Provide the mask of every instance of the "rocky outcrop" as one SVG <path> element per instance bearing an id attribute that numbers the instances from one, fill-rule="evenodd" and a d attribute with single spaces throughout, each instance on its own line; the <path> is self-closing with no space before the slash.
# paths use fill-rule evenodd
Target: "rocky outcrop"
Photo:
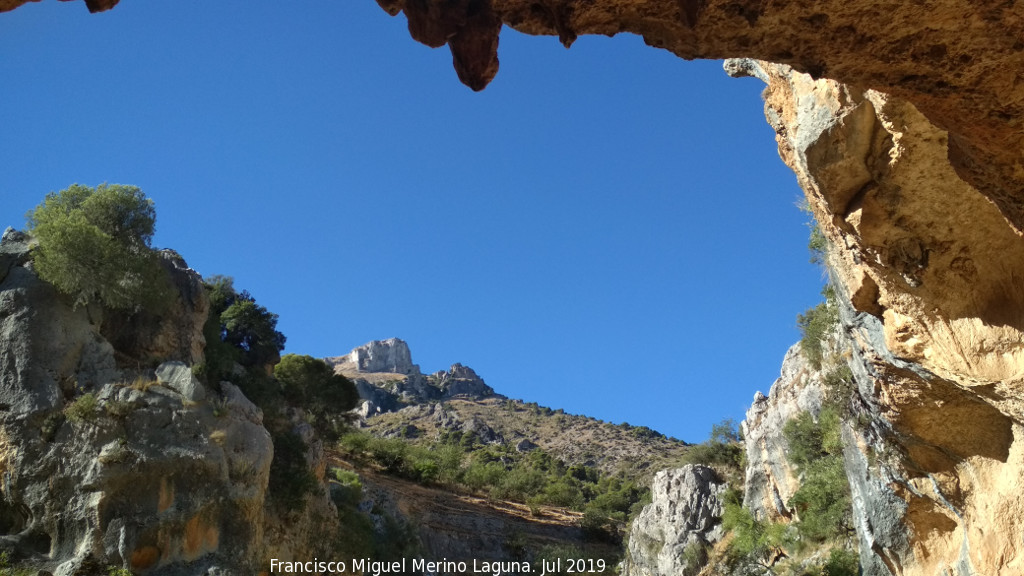
<path id="1" fill-rule="evenodd" d="M 790 519 L 793 515 L 787 504 L 799 487 L 796 471 L 787 458 L 788 446 L 783 430 L 785 423 L 802 412 L 819 413 L 822 405 L 822 392 L 819 373 L 809 366 L 800 349 L 797 343 L 787 351 L 782 366 L 780 378 L 772 385 L 768 396 L 757 392 L 741 426 L 747 460 L 744 485 L 744 504 L 758 519 L 767 520 Z"/>
<path id="2" fill-rule="evenodd" d="M 441 371 L 434 373 L 432 377 L 435 384 L 441 391 L 442 398 L 462 397 L 481 398 L 493 395 L 495 391 L 490 387 L 477 375 L 473 369 L 457 363 L 452 365 L 448 371 Z"/>
<path id="3" fill-rule="evenodd" d="M 4 479 L 0 494 L 0 551 L 9 553 L 11 561 L 60 575 L 106 573 L 106 566 L 125 567 L 140 575 L 255 574 L 269 549 L 300 556 L 312 551 L 313 534 L 322 535 L 330 526 L 321 519 L 315 530 L 295 526 L 312 513 L 298 512 L 288 521 L 267 514 L 267 486 L 274 449 L 261 412 L 232 383 L 222 382 L 217 391 L 194 379 L 190 366 L 180 361 L 161 362 L 154 371 L 118 367 L 115 347 L 102 336 L 99 323 L 104 315 L 94 308 L 77 307 L 33 273 L 27 237 L 8 229 L 0 243 L 0 471 Z M 286 548 L 265 527 L 291 526 L 289 536 L 298 543 Z M 183 334 L 173 334 L 167 342 L 188 342 L 191 327 Z"/>
<path id="4" fill-rule="evenodd" d="M 171 280 L 171 298 L 166 307 L 158 312 L 143 310 L 130 311 L 104 310 L 100 329 L 101 335 L 113 345 L 122 364 L 127 366 L 150 365 L 155 361 L 178 360 L 191 365 L 202 361 L 205 342 L 203 330 L 210 308 L 209 300 L 204 289 L 201 276 L 187 265 L 182 257 L 172 250 L 160 250 L 159 261 Z"/>
<path id="5" fill-rule="evenodd" d="M 629 529 L 627 556 L 621 573 L 625 576 L 695 576 L 705 564 L 709 547 L 722 538 L 721 518 L 723 511 L 723 497 L 727 486 L 710 467 L 696 465 L 688 465 L 678 469 L 660 471 L 654 477 L 651 488 L 652 502 L 645 507 L 633 522 Z"/>
<path id="6" fill-rule="evenodd" d="M 428 376 L 421 374 L 419 366 L 412 363 L 410 348 L 405 341 L 395 338 L 383 341 L 374 341 L 353 349 L 350 353 L 343 356 L 325 358 L 326 362 L 338 373 L 344 375 L 354 383 L 362 401 L 356 412 L 364 419 L 379 414 L 396 411 L 410 406 L 427 405 L 454 398 L 482 399 L 496 394 L 471 368 L 457 363 L 452 365 L 449 370 L 438 371 Z"/>
<path id="7" fill-rule="evenodd" d="M 420 374 L 419 366 L 412 364 L 411 353 L 407 343 L 397 338 L 393 338 L 385 340 L 370 342 L 354 349 L 348 354 L 344 356 L 324 359 L 338 371 L 342 373 L 385 373 L 405 375 Z"/>

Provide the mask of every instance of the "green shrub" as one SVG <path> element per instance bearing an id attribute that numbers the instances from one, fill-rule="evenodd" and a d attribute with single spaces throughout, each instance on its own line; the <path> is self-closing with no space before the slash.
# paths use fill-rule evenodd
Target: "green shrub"
<path id="1" fill-rule="evenodd" d="M 810 226 L 810 233 L 808 243 L 808 249 L 810 253 L 810 263 L 822 266 L 826 265 L 827 259 L 828 242 L 821 230 L 816 223 Z"/>
<path id="2" fill-rule="evenodd" d="M 333 500 L 337 506 L 357 506 L 362 498 L 362 483 L 358 474 L 352 471 L 340 468 L 332 468 L 331 473 L 336 483 L 331 490 L 331 495 Z"/>
<path id="3" fill-rule="evenodd" d="M 709 466 L 726 475 L 735 475 L 744 467 L 744 451 L 739 432 L 738 426 L 734 420 L 727 419 L 712 426 L 711 434 L 708 440 L 703 443 L 691 446 L 684 457 L 686 463 Z"/>
<path id="4" fill-rule="evenodd" d="M 583 532 L 585 540 L 589 542 L 602 543 L 617 545 L 621 543 L 621 536 L 620 527 L 615 520 L 600 511 L 592 509 L 586 509 L 580 521 L 580 526 Z"/>
<path id="5" fill-rule="evenodd" d="M 465 471 L 463 475 L 463 483 L 469 488 L 476 491 L 480 491 L 498 485 L 506 472 L 505 467 L 495 462 L 488 462 L 484 463 L 477 461 L 473 461 Z"/>
<path id="6" fill-rule="evenodd" d="M 839 417 L 835 409 L 830 407 L 822 410 L 817 421 L 806 411 L 784 424 L 783 431 L 789 446 L 788 457 L 801 474 L 801 484 L 788 505 L 796 510 L 799 518 L 796 528 L 801 537 L 811 541 L 821 542 L 848 533 L 851 527 L 851 497 L 843 460 Z"/>
<path id="7" fill-rule="evenodd" d="M 729 546 L 729 556 L 734 560 L 747 559 L 762 563 L 769 555 L 773 551 L 783 547 L 786 543 L 785 532 L 786 528 L 783 524 L 760 521 L 753 517 L 750 511 L 744 508 L 736 497 L 727 499 L 725 504 L 722 522 L 724 529 L 733 533 L 734 537 Z"/>
<path id="8" fill-rule="evenodd" d="M 150 244 L 155 228 L 155 210 L 152 202 L 137 187 L 105 184 L 92 188 L 76 184 L 58 193 L 49 193 L 43 203 L 27 215 L 29 232 L 40 242 L 33 255 L 36 271 L 42 279 L 52 284 L 60 291 L 73 297 L 76 305 L 97 302 L 115 309 L 147 309 L 158 311 L 168 304 L 171 293 L 170 282 Z"/>
<path id="9" fill-rule="evenodd" d="M 257 303 L 247 291 L 236 291 L 232 278 L 218 275 L 204 279 L 204 286 L 210 301 L 210 312 L 203 330 L 206 339 L 205 362 L 200 375 L 209 384 L 225 379 L 233 380 L 233 366 L 237 363 L 256 372 L 262 372 L 278 363 L 286 340 L 285 336 L 276 329 L 278 316 Z"/>
<path id="10" fill-rule="evenodd" d="M 244 291 L 219 317 L 224 328 L 224 340 L 242 351 L 243 365 L 256 367 L 274 365 L 279 359 L 279 352 L 284 349 L 285 337 L 276 328 L 278 316 L 270 312 L 264 307 L 256 303 L 254 299 Z"/>
<path id="11" fill-rule="evenodd" d="M 789 505 L 797 511 L 800 520 L 796 523 L 797 532 L 803 537 L 812 541 L 821 542 L 843 535 L 850 530 L 851 503 L 849 489 L 842 458 L 836 455 L 830 455 L 808 464 L 801 485 L 790 500 Z"/>
<path id="12" fill-rule="evenodd" d="M 395 438 L 387 439 L 371 438 L 368 449 L 374 461 L 383 466 L 386 472 L 398 475 L 402 474 L 406 466 L 406 458 L 408 453 L 409 447 L 406 443 L 399 439 Z"/>
<path id="13" fill-rule="evenodd" d="M 823 292 L 826 300 L 807 310 L 804 314 L 799 314 L 797 320 L 798 326 L 801 332 L 801 349 L 811 366 L 818 370 L 821 369 L 824 356 L 823 340 L 829 336 L 839 321 L 837 304 L 835 298 L 834 290 L 827 285 Z"/>
<path id="14" fill-rule="evenodd" d="M 338 447 L 348 455 L 354 458 L 360 458 L 368 448 L 371 438 L 367 433 L 356 431 L 352 431 L 341 436 L 338 442 Z"/>
<path id="15" fill-rule="evenodd" d="M 100 415 L 99 410 L 98 401 L 93 393 L 86 393 L 74 400 L 65 407 L 63 412 L 66 418 L 73 422 L 94 422 Z"/>
<path id="16" fill-rule="evenodd" d="M 825 394 L 824 403 L 835 410 L 844 417 L 852 416 L 851 399 L 857 394 L 856 383 L 852 371 L 846 363 L 840 363 L 826 371 L 822 377 L 822 384 Z"/>
<path id="17" fill-rule="evenodd" d="M 831 552 L 829 557 L 823 568 L 822 576 L 857 576 L 860 574 L 859 557 L 856 551 L 840 548 L 834 548 Z"/>
<path id="18" fill-rule="evenodd" d="M 322 360 L 306 355 L 287 354 L 274 368 L 274 376 L 281 384 L 286 398 L 292 403 L 319 415 L 327 413 L 337 413 L 346 412 L 355 408 L 359 400 L 359 395 L 353 383 L 343 376 L 334 373 L 334 369 Z"/>

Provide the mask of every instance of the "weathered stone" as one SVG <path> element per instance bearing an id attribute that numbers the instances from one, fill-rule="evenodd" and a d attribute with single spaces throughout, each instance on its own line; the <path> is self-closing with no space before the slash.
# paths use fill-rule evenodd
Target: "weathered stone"
<path id="1" fill-rule="evenodd" d="M 789 518 L 793 515 L 787 503 L 799 487 L 796 472 L 787 460 L 788 444 L 783 433 L 784 424 L 804 411 L 817 415 L 821 409 L 822 393 L 819 374 L 810 367 L 800 351 L 800 345 L 796 344 L 787 351 L 782 366 L 780 378 L 772 385 L 768 396 L 757 393 L 742 425 L 747 461 L 744 486 L 744 504 L 760 519 Z"/>
<path id="2" fill-rule="evenodd" d="M 172 298 L 166 309 L 158 313 L 147 311 L 104 310 L 101 333 L 115 348 L 128 366 L 133 367 L 139 363 L 148 364 L 154 361 L 177 360 L 191 365 L 202 362 L 205 344 L 203 328 L 209 313 L 209 301 L 204 289 L 201 276 L 189 267 L 181 256 L 172 250 L 162 250 L 159 254 L 161 264 L 166 271 L 172 286 Z"/>
<path id="3" fill-rule="evenodd" d="M 0 242 L 0 258 L 9 257 L 10 267 L 0 283 L 0 404 L 12 413 L 21 415 L 59 408 L 63 405 L 63 397 L 77 392 L 94 390 L 109 382 L 118 381 L 121 376 L 114 363 L 110 345 L 96 334 L 87 307 L 72 308 L 53 287 L 39 279 L 28 266 L 28 244 L 20 233 L 7 231 Z"/>
<path id="4" fill-rule="evenodd" d="M 711 468 L 698 465 L 688 465 L 678 469 L 659 471 L 654 477 L 651 488 L 652 502 L 645 507 L 630 526 L 627 555 L 622 572 L 623 576 L 696 576 L 706 561 L 708 547 L 721 539 L 724 534 L 721 525 L 723 506 L 722 498 L 727 487 Z"/>
<path id="5" fill-rule="evenodd" d="M 460 397 L 475 398 L 481 398 L 493 395 L 495 391 L 490 387 L 470 368 L 458 363 L 452 365 L 448 371 L 440 371 L 432 375 L 433 380 L 441 391 L 444 398 Z"/>
<path id="6" fill-rule="evenodd" d="M 464 433 L 474 435 L 482 444 L 504 444 L 504 438 L 497 433 L 485 422 L 479 418 L 473 417 L 459 425 L 459 429 Z"/>
<path id="7" fill-rule="evenodd" d="M 220 382 L 220 388 L 223 398 L 224 405 L 239 417 L 249 421 L 257 425 L 263 425 L 263 414 L 262 410 L 248 399 L 238 387 L 229 382 Z"/>
<path id="8" fill-rule="evenodd" d="M 192 373 L 191 369 L 180 361 L 164 362 L 156 369 L 157 382 L 178 392 L 186 401 L 195 402 L 202 401 L 206 396 L 205 388 Z"/>
<path id="9" fill-rule="evenodd" d="M 373 341 L 352 350 L 348 355 L 338 357 L 324 359 L 340 373 L 360 372 L 365 373 L 389 373 L 405 375 L 411 375 L 420 374 L 419 367 L 412 363 L 410 350 L 406 342 L 396 338 L 392 338 L 381 341 Z"/>
<path id="10" fill-rule="evenodd" d="M 538 445 L 526 438 L 525 438 L 516 443 L 515 449 L 519 452 L 527 452 L 535 449 L 539 447 Z"/>
<path id="11" fill-rule="evenodd" d="M 125 374 L 116 368 L 114 347 L 100 335 L 91 309 L 73 306 L 46 283 L 37 278 L 24 258 L 17 260 L 0 283 L 0 403 L 0 465 L 6 478 L 0 508 L 0 550 L 19 562 L 63 576 L 106 573 L 107 565 L 129 567 L 132 571 L 171 576 L 210 573 L 256 574 L 258 560 L 272 547 L 283 558 L 297 559 L 318 554 L 337 523 L 326 493 L 309 498 L 306 509 L 289 512 L 289 533 L 269 532 L 266 527 L 286 524 L 264 507 L 273 452 L 270 434 L 260 424 L 262 413 L 230 383 L 223 383 L 225 411 L 203 402 L 205 392 L 184 362 L 163 363 L 157 373 L 162 384 L 150 383 L 147 372 Z M 75 418 L 61 416 L 67 401 L 81 402 L 85 393 L 94 393 L 97 407 Z M 17 236 L 7 232 L 0 244 L 0 254 L 16 253 Z M 312 463 L 323 468 L 322 447 L 314 441 Z M 192 329 L 172 336 L 171 341 L 186 342 Z"/>

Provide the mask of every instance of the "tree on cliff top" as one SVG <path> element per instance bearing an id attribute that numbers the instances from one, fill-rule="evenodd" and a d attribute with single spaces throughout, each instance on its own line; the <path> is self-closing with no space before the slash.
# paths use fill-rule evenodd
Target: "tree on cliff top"
<path id="1" fill-rule="evenodd" d="M 138 187 L 103 184 L 95 188 L 76 184 L 58 193 L 50 193 L 43 202 L 27 215 L 29 232 L 40 242 L 34 256 L 35 269 L 41 278 L 75 299 L 75 305 L 97 302 L 112 308 L 135 309 L 156 307 L 165 303 L 169 294 L 169 282 L 156 254 L 150 247 L 156 216 L 153 203 Z"/>

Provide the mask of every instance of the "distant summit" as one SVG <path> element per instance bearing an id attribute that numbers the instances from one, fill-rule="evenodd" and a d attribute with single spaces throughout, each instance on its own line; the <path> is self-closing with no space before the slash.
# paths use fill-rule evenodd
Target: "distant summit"
<path id="1" fill-rule="evenodd" d="M 442 370 L 429 375 L 423 375 L 418 365 L 413 364 L 409 347 L 405 341 L 397 338 L 373 341 L 355 348 L 346 355 L 324 358 L 338 373 L 345 375 L 355 384 L 363 402 L 358 411 L 365 418 L 377 414 L 399 410 L 405 407 L 459 398 L 474 400 L 496 396 L 495 392 L 476 373 L 473 369 L 458 363 L 454 364 L 447 370 Z"/>
<path id="2" fill-rule="evenodd" d="M 336 371 L 344 373 L 387 373 L 409 375 L 420 374 L 419 366 L 412 363 L 411 354 L 407 342 L 397 338 L 391 338 L 386 340 L 376 340 L 355 348 L 347 355 L 324 359 L 330 364 L 335 367 Z"/>

